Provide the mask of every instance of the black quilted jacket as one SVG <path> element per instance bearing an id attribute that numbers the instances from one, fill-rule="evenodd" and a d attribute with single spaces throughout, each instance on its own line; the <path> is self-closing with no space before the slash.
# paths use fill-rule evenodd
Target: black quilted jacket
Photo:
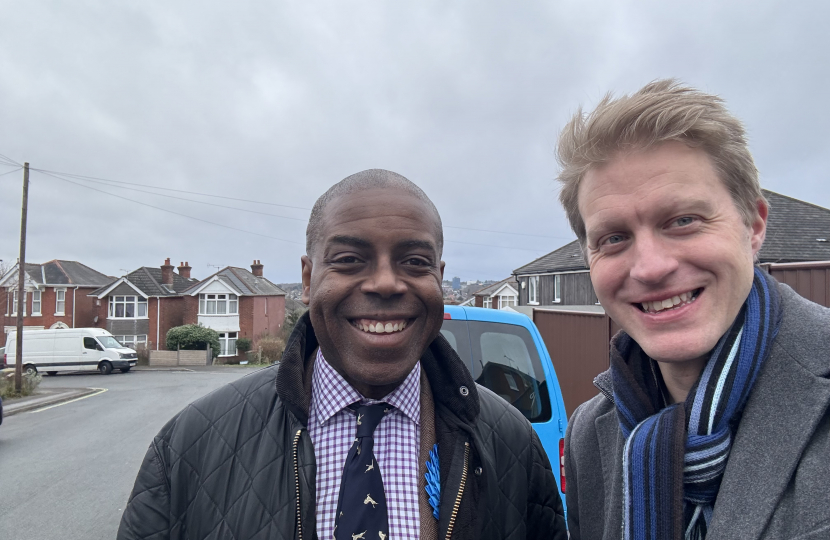
<path id="1" fill-rule="evenodd" d="M 315 539 L 315 455 L 306 427 L 310 396 L 310 378 L 306 366 L 318 344 L 308 317 L 304 316 L 289 339 L 281 365 L 258 370 L 198 400 L 174 417 L 155 437 L 142 464 L 118 532 L 117 539 L 269 539 Z M 490 539 L 566 539 L 562 505 L 551 468 L 540 442 L 527 420 L 517 411 L 488 390 L 475 385 L 467 369 L 443 337 L 436 338 L 420 361 L 434 393 L 441 479 L 439 538 Z"/>

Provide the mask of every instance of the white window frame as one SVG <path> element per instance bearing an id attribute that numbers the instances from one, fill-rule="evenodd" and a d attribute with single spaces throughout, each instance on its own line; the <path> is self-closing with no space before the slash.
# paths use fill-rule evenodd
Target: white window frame
<path id="1" fill-rule="evenodd" d="M 135 348 L 135 345 L 142 344 L 147 344 L 147 335 L 118 335 L 113 337 L 123 345 L 128 348 Z"/>
<path id="2" fill-rule="evenodd" d="M 238 315 L 238 297 L 234 294 L 212 293 L 199 294 L 199 315 L 205 315 L 212 316 L 217 315 L 221 316 L 232 315 Z"/>
<path id="3" fill-rule="evenodd" d="M 507 307 L 516 307 L 517 303 L 517 297 L 514 295 L 501 295 L 498 297 L 499 301 L 498 304 L 500 309 Z"/>
<path id="4" fill-rule="evenodd" d="M 10 312 L 9 316 L 17 316 L 18 296 L 18 289 L 14 288 L 9 295 L 8 293 L 6 298 L 12 298 L 11 312 Z M 27 291 L 24 290 L 23 295 L 24 293 L 23 312 L 23 316 L 26 317 L 27 315 L 26 310 L 27 304 L 26 306 Z"/>
<path id="5" fill-rule="evenodd" d="M 528 276 L 528 305 L 539 305 L 539 286 L 540 276 Z"/>
<path id="6" fill-rule="evenodd" d="M 554 303 L 561 303 L 561 274 L 554 274 L 553 295 L 554 297 L 553 300 Z"/>
<path id="7" fill-rule="evenodd" d="M 138 295 L 110 295 L 108 305 L 108 318 L 113 319 L 148 319 L 148 302 L 146 298 Z M 128 304 L 133 306 L 133 316 L 126 316 Z M 124 306 L 123 311 L 124 315 L 120 316 L 117 315 L 117 306 Z M 143 308 L 144 315 L 139 315 Z"/>
<path id="8" fill-rule="evenodd" d="M 42 291 L 38 289 L 34 289 L 31 294 L 31 316 L 42 316 Z"/>
<path id="9" fill-rule="evenodd" d="M 484 297 L 483 300 L 483 307 L 486 308 L 492 308 L 492 298 L 490 297 Z"/>
<path id="10" fill-rule="evenodd" d="M 238 332 L 224 332 L 219 334 L 220 350 L 218 356 L 224 357 L 227 356 L 236 356 L 237 354 L 236 343 L 238 339 Z M 233 352 L 229 352 L 232 344 Z"/>
<path id="11" fill-rule="evenodd" d="M 55 289 L 56 298 L 55 311 L 55 316 L 61 316 L 65 315 L 66 295 L 66 289 Z"/>

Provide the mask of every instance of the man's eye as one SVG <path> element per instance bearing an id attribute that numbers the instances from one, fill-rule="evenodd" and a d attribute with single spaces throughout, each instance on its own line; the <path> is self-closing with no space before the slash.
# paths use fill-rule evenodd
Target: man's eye
<path id="1" fill-rule="evenodd" d="M 624 236 L 620 235 L 612 235 L 608 237 L 607 237 L 604 242 L 606 244 L 613 245 L 622 242 L 625 238 Z"/>
<path id="2" fill-rule="evenodd" d="M 676 225 L 682 227 L 687 226 L 691 224 L 695 221 L 695 218 L 690 216 L 685 216 L 677 219 L 674 222 Z"/>
<path id="3" fill-rule="evenodd" d="M 354 256 L 344 256 L 333 260 L 334 263 L 339 264 L 353 264 L 359 262 L 358 258 Z"/>
<path id="4" fill-rule="evenodd" d="M 425 266 L 431 264 L 427 261 L 419 258 L 410 258 L 403 261 L 403 264 L 407 265 L 420 266 Z"/>

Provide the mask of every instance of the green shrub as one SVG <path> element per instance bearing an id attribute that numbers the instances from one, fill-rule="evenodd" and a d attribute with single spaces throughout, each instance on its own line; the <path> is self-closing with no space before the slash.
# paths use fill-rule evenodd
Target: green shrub
<path id="1" fill-rule="evenodd" d="M 306 309 L 299 309 L 291 311 L 287 310 L 285 316 L 284 321 L 279 333 L 279 337 L 285 342 L 287 342 L 289 337 L 301 316 L 308 310 Z"/>
<path id="2" fill-rule="evenodd" d="M 14 369 L 5 369 L 0 372 L 0 398 L 10 398 L 28 396 L 34 393 L 42 379 L 42 375 L 38 373 L 31 375 L 23 373 L 21 389 L 20 393 L 15 392 L 14 379 Z"/>
<path id="3" fill-rule="evenodd" d="M 247 352 L 251 350 L 252 344 L 251 339 L 247 338 L 239 338 L 236 342 L 237 351 L 243 355 Z"/>
<path id="4" fill-rule="evenodd" d="M 213 358 L 217 357 L 220 351 L 219 334 L 215 330 L 196 324 L 192 324 L 171 328 L 168 332 L 166 338 L 166 343 L 168 350 L 206 350 L 209 345 L 212 350 Z"/>

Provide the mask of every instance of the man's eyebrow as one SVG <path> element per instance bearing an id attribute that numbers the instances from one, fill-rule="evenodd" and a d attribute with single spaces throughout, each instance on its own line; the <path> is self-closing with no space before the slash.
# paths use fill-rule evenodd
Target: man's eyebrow
<path id="1" fill-rule="evenodd" d="M 406 240 L 396 245 L 396 248 L 401 249 L 418 249 L 418 248 L 432 251 L 436 251 L 436 246 L 433 242 L 422 240 Z"/>
<path id="2" fill-rule="evenodd" d="M 369 248 L 372 244 L 368 241 L 362 238 L 353 236 L 345 235 L 335 235 L 328 240 L 327 244 L 343 244 L 355 247 L 362 248 Z"/>

